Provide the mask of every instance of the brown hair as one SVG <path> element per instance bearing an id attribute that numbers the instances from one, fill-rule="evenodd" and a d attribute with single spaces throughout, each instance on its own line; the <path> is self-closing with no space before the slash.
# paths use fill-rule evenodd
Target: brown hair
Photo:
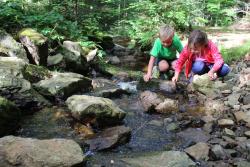
<path id="1" fill-rule="evenodd" d="M 190 35 L 188 39 L 188 48 L 198 45 L 201 46 L 207 46 L 208 42 L 207 34 L 204 32 L 200 30 L 193 30 Z"/>
<path id="2" fill-rule="evenodd" d="M 159 37 L 162 39 L 167 39 L 173 36 L 174 32 L 175 32 L 174 28 L 170 26 L 165 24 L 166 25 L 162 25 L 159 30 Z"/>

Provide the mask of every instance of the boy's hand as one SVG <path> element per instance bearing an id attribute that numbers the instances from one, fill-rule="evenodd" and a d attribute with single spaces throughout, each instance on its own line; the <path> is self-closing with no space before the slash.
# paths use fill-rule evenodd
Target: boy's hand
<path id="1" fill-rule="evenodd" d="M 145 74 L 144 77 L 143 77 L 145 82 L 147 82 L 153 77 L 149 74 Z"/>
<path id="2" fill-rule="evenodd" d="M 172 79 L 172 82 L 175 83 L 178 81 L 179 75 L 177 74 L 175 74 Z"/>

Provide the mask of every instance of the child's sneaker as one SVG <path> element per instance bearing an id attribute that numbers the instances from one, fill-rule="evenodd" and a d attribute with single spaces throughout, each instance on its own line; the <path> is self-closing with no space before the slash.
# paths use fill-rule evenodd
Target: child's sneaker
<path id="1" fill-rule="evenodd" d="M 160 77 L 160 73 L 158 67 L 159 66 L 154 66 L 152 70 L 152 78 L 158 79 Z"/>

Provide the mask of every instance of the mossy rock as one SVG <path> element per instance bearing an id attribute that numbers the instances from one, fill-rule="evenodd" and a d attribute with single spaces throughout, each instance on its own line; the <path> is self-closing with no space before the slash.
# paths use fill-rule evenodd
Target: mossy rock
<path id="1" fill-rule="evenodd" d="M 41 34 L 36 31 L 36 30 L 29 28 L 24 28 L 26 29 L 22 29 L 18 34 L 19 39 L 20 38 L 24 36 L 25 36 L 29 37 L 32 42 L 37 45 L 41 45 L 45 43 L 47 40 L 47 38 Z"/>
<path id="2" fill-rule="evenodd" d="M 35 83 L 50 77 L 51 76 L 51 72 L 49 70 L 42 66 L 35 65 L 29 64 L 30 65 L 26 65 L 22 72 L 25 79 L 31 82 L 31 83 Z"/>
<path id="3" fill-rule="evenodd" d="M 15 106 L 15 104 L 8 100 L 2 97 L 0 97 L 0 137 L 4 135 L 8 134 L 12 132 L 17 129 L 17 124 L 21 117 L 21 113 L 19 109 Z"/>

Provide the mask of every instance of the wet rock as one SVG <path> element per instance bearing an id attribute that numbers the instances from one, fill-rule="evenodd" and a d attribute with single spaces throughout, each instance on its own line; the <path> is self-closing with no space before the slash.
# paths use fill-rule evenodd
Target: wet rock
<path id="1" fill-rule="evenodd" d="M 20 111 L 13 103 L 2 97 L 0 97 L 0 136 L 5 136 L 3 135 L 9 134 L 15 130 L 17 129 L 19 121 L 20 121 L 21 117 L 21 113 Z"/>
<path id="2" fill-rule="evenodd" d="M 205 143 L 200 142 L 192 146 L 185 149 L 184 151 L 196 160 L 203 160 L 207 161 L 209 159 L 208 155 L 209 151 L 209 146 Z"/>
<path id="3" fill-rule="evenodd" d="M 24 28 L 26 29 L 22 29 L 18 34 L 18 37 L 21 42 L 25 47 L 29 61 L 33 64 L 47 66 L 48 48 L 48 42 L 46 37 L 39 33 L 35 30 L 30 28 Z"/>
<path id="4" fill-rule="evenodd" d="M 164 125 L 168 125 L 166 124 L 173 122 L 173 119 L 171 118 L 165 118 L 163 122 L 164 122 Z"/>
<path id="5" fill-rule="evenodd" d="M 169 131 L 172 132 L 170 131 L 174 131 L 178 129 L 179 129 L 179 127 L 177 123 L 172 123 L 168 124 L 166 128 L 168 132 Z"/>
<path id="6" fill-rule="evenodd" d="M 163 122 L 159 120 L 153 120 L 151 121 L 147 124 L 159 127 L 163 126 Z"/>
<path id="7" fill-rule="evenodd" d="M 250 131 L 247 131 L 243 134 L 247 137 L 250 138 Z"/>
<path id="8" fill-rule="evenodd" d="M 167 97 L 164 101 L 156 106 L 155 110 L 160 113 L 164 114 L 175 113 L 179 111 L 179 107 L 178 102 L 177 100 L 173 100 L 168 98 Z"/>
<path id="9" fill-rule="evenodd" d="M 160 81 L 159 88 L 160 90 L 168 93 L 175 93 L 176 91 L 176 84 L 175 84 L 171 81 Z"/>
<path id="10" fill-rule="evenodd" d="M 118 126 L 116 127 L 108 128 L 103 131 L 95 136 L 94 138 L 85 141 L 85 142 L 90 145 L 90 150 L 96 150 L 94 151 L 100 150 L 98 151 L 103 150 L 113 148 L 120 145 L 127 143 L 130 139 L 131 135 L 131 129 L 127 127 L 123 126 Z"/>
<path id="11" fill-rule="evenodd" d="M 229 127 L 234 125 L 234 121 L 230 119 L 222 119 L 218 120 L 218 125 L 221 127 Z"/>
<path id="12" fill-rule="evenodd" d="M 206 133 L 210 134 L 213 130 L 213 123 L 209 122 L 211 123 L 205 123 L 203 129 Z"/>
<path id="13" fill-rule="evenodd" d="M 74 165 L 78 165 L 83 162 L 84 158 L 83 153 L 79 145 L 75 142 L 73 140 L 59 139 L 41 140 L 29 138 L 24 138 L 11 136 L 7 136 L 0 139 L 0 161 L 2 166 L 7 167 L 13 167 L 18 165 L 24 167 L 43 167 L 41 166 L 52 167 L 58 166 L 65 167 L 70 167 Z"/>
<path id="14" fill-rule="evenodd" d="M 90 79 L 79 74 L 71 73 L 60 73 L 54 72 L 53 74 L 52 72 L 52 77 L 45 80 L 42 80 L 35 84 L 34 83 L 34 88 L 40 93 L 45 96 L 53 99 L 55 97 L 62 98 L 66 98 L 77 92 L 84 90 L 86 91 L 86 90 L 90 89 L 91 85 L 91 81 Z"/>
<path id="15" fill-rule="evenodd" d="M 123 72 L 121 71 L 119 72 L 114 76 L 117 80 L 125 82 L 129 82 L 131 80 L 128 73 L 127 72 Z"/>
<path id="16" fill-rule="evenodd" d="M 29 61 L 28 59 L 25 51 L 21 44 L 15 41 L 12 36 L 11 36 L 3 30 L 0 30 L 0 56 L 7 57 L 17 57 L 21 59 L 25 62 L 28 63 Z"/>
<path id="17" fill-rule="evenodd" d="M 201 142 L 207 142 L 209 140 L 210 136 L 204 133 L 201 129 L 197 128 L 189 128 L 181 132 L 177 133 L 177 137 L 178 136 L 181 138 L 185 141 L 191 141 L 196 143 Z"/>
<path id="18" fill-rule="evenodd" d="M 160 98 L 158 96 L 156 93 L 149 91 L 145 91 L 140 94 L 140 99 L 144 109 L 144 111 L 149 112 L 155 109 L 155 107 L 159 105 L 159 104 L 163 102 L 164 101 Z"/>
<path id="19" fill-rule="evenodd" d="M 243 142 L 247 140 L 247 137 L 236 137 L 236 139 L 235 137 L 236 141 L 241 142 Z"/>
<path id="20" fill-rule="evenodd" d="M 228 136 L 232 138 L 235 138 L 236 135 L 235 135 L 234 131 L 231 130 L 227 128 L 224 129 L 224 133 L 227 137 Z"/>
<path id="21" fill-rule="evenodd" d="M 66 103 L 73 117 L 81 121 L 86 121 L 90 118 L 95 118 L 98 124 L 100 125 L 104 125 L 115 124 L 122 121 L 126 114 L 126 113 L 119 108 L 112 100 L 106 98 L 98 97 L 83 95 L 73 95 L 66 100 Z"/>
<path id="22" fill-rule="evenodd" d="M 224 148 L 233 148 L 237 146 L 238 144 L 235 140 L 227 136 L 222 136 L 222 137 L 224 141 L 220 143 Z"/>
<path id="23" fill-rule="evenodd" d="M 250 162 L 246 161 L 247 160 L 243 161 L 241 161 L 243 160 L 239 161 L 233 164 L 236 165 L 238 167 L 249 167 L 250 166 Z"/>
<path id="24" fill-rule="evenodd" d="M 221 145 L 214 145 L 213 147 L 212 145 L 211 151 L 214 158 L 214 159 L 218 160 L 225 159 L 227 157 L 226 154 L 226 153 Z"/>
<path id="25" fill-rule="evenodd" d="M 96 78 L 98 79 L 93 79 L 92 82 L 93 91 L 92 91 L 91 95 L 101 97 L 110 98 L 115 97 L 119 97 L 123 94 L 128 94 L 128 92 L 127 91 L 122 89 L 114 83 L 111 81 L 106 79 L 100 78 Z"/>
<path id="26" fill-rule="evenodd" d="M 237 155 L 237 151 L 233 149 L 227 149 L 223 150 L 227 153 L 225 154 L 232 157 L 236 157 Z"/>
<path id="27" fill-rule="evenodd" d="M 131 158 L 124 158 L 123 161 L 127 163 L 127 164 L 131 166 L 142 167 L 184 167 L 194 167 L 195 165 L 195 164 L 184 152 L 174 151 L 167 151 L 165 152 L 155 153 L 152 155 L 148 155 Z"/>

